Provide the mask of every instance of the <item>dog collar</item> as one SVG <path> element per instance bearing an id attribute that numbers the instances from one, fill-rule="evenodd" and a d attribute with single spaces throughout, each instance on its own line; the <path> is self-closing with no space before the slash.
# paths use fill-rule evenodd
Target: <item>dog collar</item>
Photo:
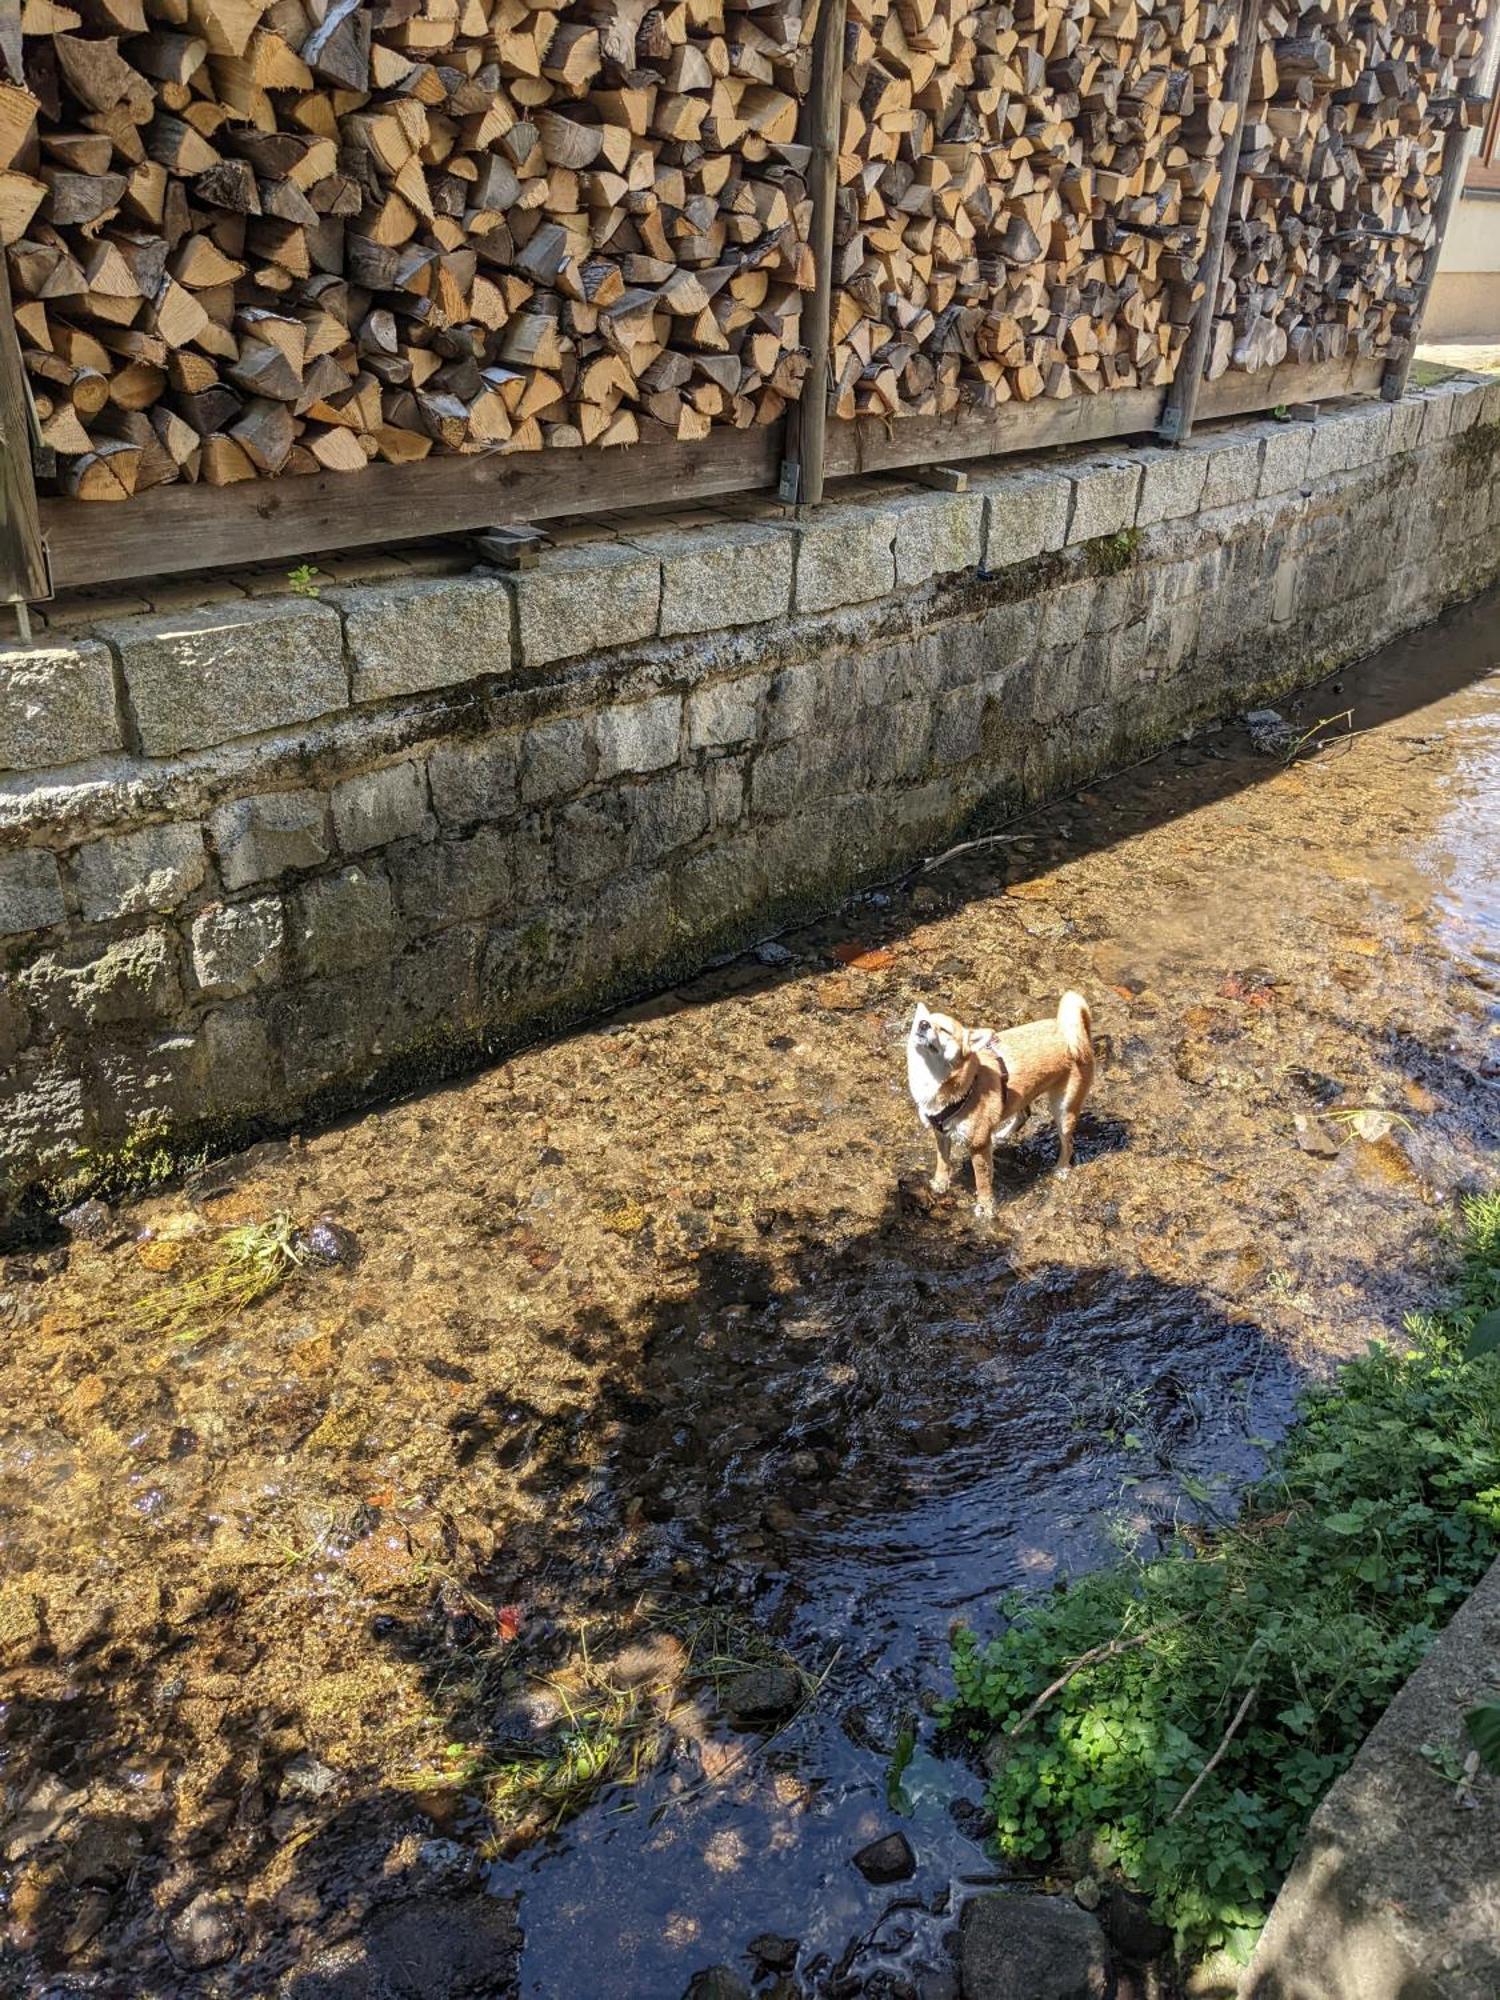
<path id="1" fill-rule="evenodd" d="M 977 1068 L 976 1073 L 961 1098 L 934 1111 L 928 1111 L 925 1115 L 928 1123 L 935 1131 L 945 1132 L 963 1118 L 971 1108 L 979 1090 L 982 1074 Z"/>

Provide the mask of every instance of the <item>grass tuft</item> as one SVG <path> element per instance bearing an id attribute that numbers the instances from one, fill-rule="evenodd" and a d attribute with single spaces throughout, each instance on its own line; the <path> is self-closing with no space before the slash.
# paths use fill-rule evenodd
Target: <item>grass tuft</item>
<path id="1" fill-rule="evenodd" d="M 994 1841 L 1008 1859 L 1042 1861 L 1075 1844 L 1093 1848 L 1147 1895 L 1185 1954 L 1223 1949 L 1247 1957 L 1316 1806 L 1443 1626 L 1500 1551 L 1500 1355 L 1466 1351 L 1476 1321 L 1500 1305 L 1500 1194 L 1467 1201 L 1450 1303 L 1440 1314 L 1409 1319 L 1400 1345 L 1377 1345 L 1308 1397 L 1271 1470 L 1250 1492 L 1239 1520 L 1168 1553 L 1081 1578 L 1043 1599 L 1012 1596 L 1001 1636 L 986 1644 L 966 1629 L 955 1640 L 950 1723 L 985 1746 Z"/>
<path id="2" fill-rule="evenodd" d="M 172 1279 L 133 1303 L 130 1317 L 142 1332 L 188 1344 L 201 1341 L 279 1289 L 306 1259 L 289 1216 L 280 1212 L 265 1222 L 236 1226 L 223 1231 L 213 1242 L 209 1260 L 183 1279 Z"/>

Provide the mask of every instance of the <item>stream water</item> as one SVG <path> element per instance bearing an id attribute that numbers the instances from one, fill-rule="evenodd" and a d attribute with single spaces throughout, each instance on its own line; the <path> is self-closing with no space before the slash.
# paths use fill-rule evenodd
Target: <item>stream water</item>
<path id="1" fill-rule="evenodd" d="M 6 1261 L 0 1305 L 0 1991 L 24 1995 L 276 1995 L 285 2000 L 524 1994 L 539 2000 L 678 2000 L 697 1971 L 724 1964 L 778 1996 L 952 1995 L 949 1936 L 965 1886 L 997 1875 L 975 1832 L 976 1780 L 934 1756 L 928 1720 L 954 1619 L 991 1623 L 998 1594 L 1050 1581 L 1230 1500 L 1287 1421 L 1299 1389 L 1430 1294 L 1442 1217 L 1483 1175 L 1500 1128 L 1500 624 L 1493 596 L 1287 706 L 1311 744 L 1293 764 L 1254 751 L 1242 727 L 1199 738 L 677 991 L 444 1089 L 207 1167 L 181 1185 Z M 1054 1141 L 1039 1120 L 997 1175 L 998 1221 L 976 1223 L 963 1190 L 933 1198 L 900 1047 L 915 999 L 994 1025 L 1050 1012 L 1065 984 L 1087 992 L 1106 1053 L 1070 1181 L 1050 1178 Z M 675 1687 L 661 1757 L 554 1829 L 496 1842 L 484 1795 L 519 1743 L 552 1742 L 592 1672 L 596 1685 Z M 147 1327 L 138 1306 L 197 1270 L 222 1229 L 281 1213 L 334 1226 L 288 1285 L 192 1341 Z M 911 1880 L 875 1887 L 850 1859 L 870 1839 L 901 1829 L 917 1857 Z M 736 1727 L 745 1677 L 712 1652 L 760 1669 L 768 1720 Z M 895 1794 L 892 1753 L 916 1742 Z"/>

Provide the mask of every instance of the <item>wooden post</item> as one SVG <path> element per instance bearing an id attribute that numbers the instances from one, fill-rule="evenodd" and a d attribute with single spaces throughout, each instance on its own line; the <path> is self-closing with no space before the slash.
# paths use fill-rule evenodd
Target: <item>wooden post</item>
<path id="1" fill-rule="evenodd" d="M 1442 180 L 1434 215 L 1434 236 L 1427 253 L 1412 314 L 1408 345 L 1402 358 L 1389 364 L 1382 378 L 1380 392 L 1382 400 L 1395 403 L 1405 394 L 1423 319 L 1439 263 L 1448 225 L 1462 190 L 1472 128 L 1457 122 L 1447 132 L 1443 151 Z M 1500 0 L 1492 0 L 1485 28 L 1485 45 L 1475 73 L 1482 81 L 1487 74 L 1500 14 Z"/>
<path id="2" fill-rule="evenodd" d="M 807 106 L 807 139 L 812 149 L 807 182 L 813 205 L 811 239 L 816 285 L 803 310 L 803 343 L 809 353 L 809 365 L 793 422 L 788 425 L 788 450 L 781 481 L 781 498 L 802 505 L 818 505 L 823 498 L 829 375 L 833 246 L 842 104 L 843 60 L 846 11 L 845 0 L 821 0 L 814 35 L 813 66 Z"/>
<path id="3" fill-rule="evenodd" d="M 1206 286 L 1194 314 L 1189 336 L 1168 391 L 1156 433 L 1166 442 L 1182 443 L 1191 435 L 1215 316 L 1229 218 L 1235 190 L 1251 78 L 1259 45 L 1260 0 L 1241 0 L 1239 26 L 1224 96 L 1234 106 L 1236 123 L 1221 159 L 1221 178 L 1210 214 L 1208 241 L 1201 270 Z"/>
<path id="4" fill-rule="evenodd" d="M 51 590 L 32 467 L 33 420 L 13 314 L 5 258 L 0 255 L 0 601 L 23 607 L 28 601 L 49 598 Z M 21 616 L 23 634 L 28 622 Z"/>

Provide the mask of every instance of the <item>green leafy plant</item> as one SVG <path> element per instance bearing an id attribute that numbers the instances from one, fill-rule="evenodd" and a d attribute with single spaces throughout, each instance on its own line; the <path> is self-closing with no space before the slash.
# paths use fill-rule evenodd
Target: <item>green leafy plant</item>
<path id="1" fill-rule="evenodd" d="M 1081 1578 L 1043 1599 L 1012 1597 L 1001 1636 L 986 1644 L 968 1630 L 955 1640 L 950 1724 L 984 1745 L 995 1843 L 1009 1859 L 1043 1861 L 1074 1841 L 1092 1841 L 1151 1902 L 1184 1949 L 1248 1953 L 1316 1805 L 1500 1546 L 1500 1195 L 1467 1202 L 1452 1304 L 1440 1316 L 1409 1319 L 1401 1347 L 1377 1345 L 1308 1397 L 1274 1464 L 1232 1524 L 1161 1555 Z"/>
<path id="2" fill-rule="evenodd" d="M 188 1260 L 195 1266 L 186 1277 L 174 1277 L 133 1303 L 130 1317 L 142 1331 L 193 1345 L 279 1289 L 306 1259 L 289 1216 L 279 1213 L 267 1221 L 228 1228 L 215 1238 L 205 1257 L 191 1249 Z"/>
<path id="3" fill-rule="evenodd" d="M 318 580 L 322 574 L 316 565 L 304 563 L 288 572 L 288 585 L 293 594 L 304 597 L 316 599 L 320 594 L 321 585 Z"/>

